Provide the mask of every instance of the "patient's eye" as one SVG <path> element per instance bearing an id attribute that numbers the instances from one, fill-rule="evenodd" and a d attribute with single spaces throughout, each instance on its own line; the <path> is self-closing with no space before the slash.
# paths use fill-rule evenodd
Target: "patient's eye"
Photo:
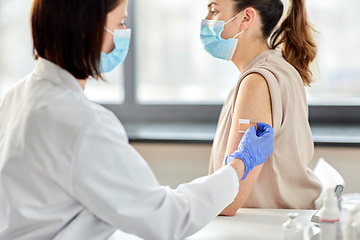
<path id="1" fill-rule="evenodd" d="M 124 22 L 122 22 L 118 24 L 118 26 L 119 28 L 124 27 L 125 28 L 126 27 L 126 23 Z"/>
<path id="2" fill-rule="evenodd" d="M 213 6 L 210 10 L 210 14 L 211 13 L 216 15 L 218 12 L 216 11 L 214 7 Z"/>

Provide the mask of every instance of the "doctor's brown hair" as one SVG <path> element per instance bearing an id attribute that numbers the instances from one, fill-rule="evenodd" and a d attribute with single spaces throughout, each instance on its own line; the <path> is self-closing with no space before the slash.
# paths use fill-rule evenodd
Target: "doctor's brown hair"
<path id="1" fill-rule="evenodd" d="M 100 71 L 100 57 L 104 34 L 104 27 L 106 23 L 107 14 L 117 7 L 121 0 L 34 0 L 32 8 L 31 18 L 31 22 L 33 42 L 33 49 L 36 59 L 41 57 L 50 61 L 71 73 L 76 79 L 85 79 L 91 76 L 97 78 L 101 78 Z"/>
<path id="2" fill-rule="evenodd" d="M 312 79 L 312 74 L 309 67 L 311 62 L 315 59 L 317 51 L 313 36 L 314 29 L 309 24 L 307 17 L 304 0 L 289 0 L 291 4 L 286 18 L 280 26 L 272 35 L 272 33 L 280 20 L 284 9 L 284 6 L 281 0 L 234 0 L 236 11 L 239 12 L 249 7 L 253 7 L 259 14 L 262 22 L 262 33 L 264 38 L 267 39 L 270 37 L 270 48 L 275 49 L 281 45 L 283 57 L 298 71 L 302 78 L 304 85 L 310 86 Z"/>

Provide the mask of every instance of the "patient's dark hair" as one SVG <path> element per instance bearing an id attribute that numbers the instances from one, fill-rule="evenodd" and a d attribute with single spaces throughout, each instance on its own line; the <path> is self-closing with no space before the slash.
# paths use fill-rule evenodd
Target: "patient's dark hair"
<path id="1" fill-rule="evenodd" d="M 285 19 L 278 29 L 274 30 L 281 18 L 284 8 L 283 4 L 281 0 L 233 0 L 236 12 L 240 12 L 248 7 L 252 7 L 259 13 L 262 23 L 262 34 L 265 39 L 270 38 L 270 47 L 274 49 L 281 45 L 282 49 L 282 55 L 289 63 L 295 67 L 301 76 L 304 84 L 309 86 L 312 81 L 312 74 L 309 67 L 310 63 L 314 60 L 317 52 L 317 48 L 312 35 L 314 31 L 308 21 L 304 0 L 290 0 L 291 5 Z M 275 30 L 274 35 L 270 34 Z"/>
<path id="2" fill-rule="evenodd" d="M 85 79 L 91 76 L 97 78 L 101 78 L 100 71 L 100 57 L 104 34 L 104 28 L 108 13 L 117 7 L 121 0 L 34 0 L 31 15 L 31 22 L 33 42 L 33 49 L 36 60 L 40 57 L 48 60 L 56 64 L 69 72 L 77 79 Z"/>

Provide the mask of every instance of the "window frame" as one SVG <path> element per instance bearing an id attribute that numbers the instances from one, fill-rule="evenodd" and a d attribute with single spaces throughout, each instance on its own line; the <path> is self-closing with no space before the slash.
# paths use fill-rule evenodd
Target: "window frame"
<path id="1" fill-rule="evenodd" d="M 136 75 L 135 71 L 136 57 L 134 43 L 138 41 L 135 23 L 134 14 L 136 1 L 128 1 L 128 11 L 127 26 L 132 28 L 132 39 L 126 61 L 124 63 L 124 103 L 119 105 L 106 104 L 102 105 L 112 111 L 124 124 L 129 123 L 210 123 L 217 123 L 222 106 L 221 104 L 211 105 L 182 105 L 178 104 L 174 105 L 144 105 L 136 102 Z M 309 120 L 310 124 L 332 124 L 343 125 L 345 124 L 360 125 L 360 103 L 359 106 L 352 106 L 348 105 L 340 106 L 318 105 L 309 105 Z"/>

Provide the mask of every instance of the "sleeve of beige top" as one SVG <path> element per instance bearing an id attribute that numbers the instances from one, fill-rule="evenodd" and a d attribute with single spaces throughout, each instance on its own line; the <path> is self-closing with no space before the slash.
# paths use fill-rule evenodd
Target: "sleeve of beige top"
<path id="1" fill-rule="evenodd" d="M 128 142 L 124 129 L 114 115 L 104 115 L 99 119 L 94 121 L 85 132 L 76 157 L 73 174 L 73 196 L 96 216 L 105 222 L 125 232 L 147 239 L 182 239 L 200 230 L 214 218 L 229 204 L 234 200 L 238 191 L 239 181 L 235 170 L 229 166 L 223 168 L 209 176 L 199 178 L 189 183 L 180 185 L 175 191 L 166 186 L 160 186 L 155 176 L 146 162 Z"/>

